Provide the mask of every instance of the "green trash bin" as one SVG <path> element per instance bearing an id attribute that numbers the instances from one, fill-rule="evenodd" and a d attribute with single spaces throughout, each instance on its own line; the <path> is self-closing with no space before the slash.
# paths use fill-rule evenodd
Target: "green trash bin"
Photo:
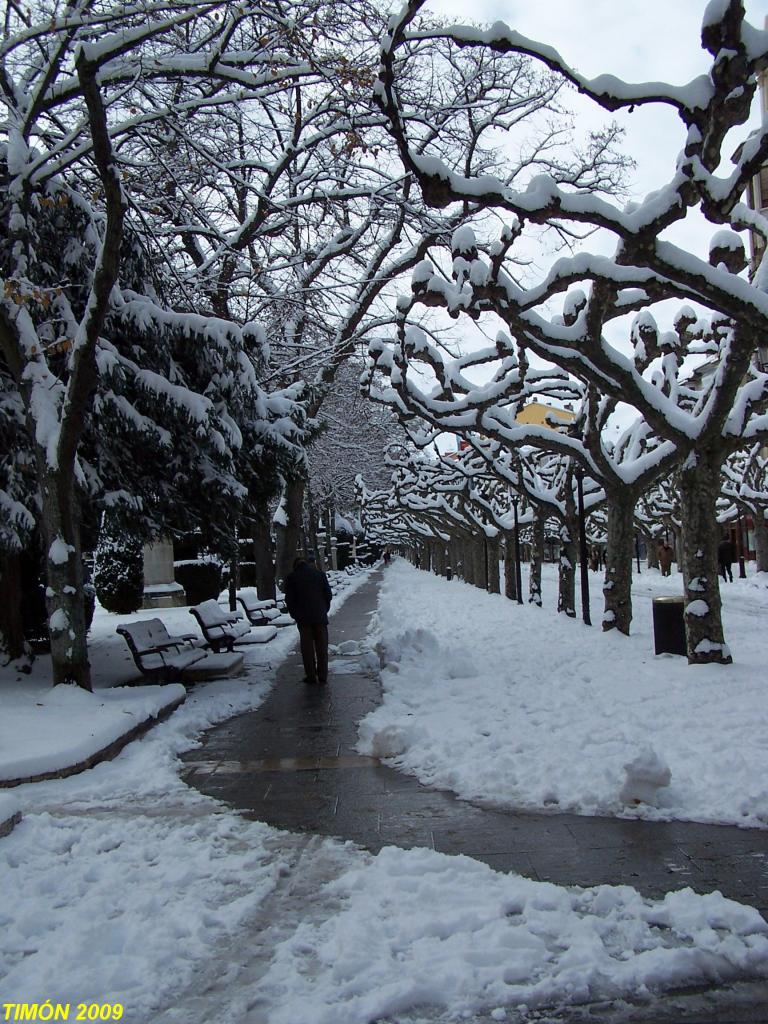
<path id="1" fill-rule="evenodd" d="M 654 598 L 652 602 L 655 654 L 668 653 L 685 656 L 687 652 L 684 619 L 685 597 L 670 596 Z"/>

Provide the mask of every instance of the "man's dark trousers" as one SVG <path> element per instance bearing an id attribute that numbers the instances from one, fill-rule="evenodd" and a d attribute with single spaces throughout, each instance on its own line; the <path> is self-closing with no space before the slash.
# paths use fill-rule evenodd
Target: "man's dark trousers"
<path id="1" fill-rule="evenodd" d="M 327 682 L 328 672 L 328 624 L 319 624 L 297 623 L 300 636 L 300 646 L 306 679 L 311 680 L 316 680 L 321 683 Z"/>

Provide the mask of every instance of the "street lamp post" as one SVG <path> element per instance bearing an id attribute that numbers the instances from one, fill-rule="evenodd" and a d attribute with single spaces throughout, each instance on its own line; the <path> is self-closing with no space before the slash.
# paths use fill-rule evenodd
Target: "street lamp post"
<path id="1" fill-rule="evenodd" d="M 520 550 L 519 531 L 518 512 L 519 496 L 515 495 L 512 499 L 514 514 L 515 540 L 515 571 L 517 598 L 518 604 L 523 605 L 521 575 Z"/>
<path id="2" fill-rule="evenodd" d="M 737 507 L 738 539 L 738 546 L 739 550 L 738 554 L 739 560 L 739 577 L 742 579 L 746 578 L 745 562 L 744 557 L 744 535 L 742 521 L 741 511 L 739 507 Z"/>
<path id="3" fill-rule="evenodd" d="M 640 546 L 639 537 L 636 532 L 635 539 L 635 553 L 636 555 L 637 571 L 639 575 L 641 572 Z"/>
<path id="4" fill-rule="evenodd" d="M 579 526 L 580 574 L 583 623 L 591 626 L 589 588 L 587 557 L 587 548 L 583 492 L 583 472 L 582 468 L 576 468 L 575 473 L 577 484 L 577 491 Z"/>

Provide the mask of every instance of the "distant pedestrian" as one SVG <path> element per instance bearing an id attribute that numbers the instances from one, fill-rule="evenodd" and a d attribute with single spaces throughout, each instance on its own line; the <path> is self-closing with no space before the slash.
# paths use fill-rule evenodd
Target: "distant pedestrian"
<path id="1" fill-rule="evenodd" d="M 601 558 L 600 550 L 597 545 L 593 545 L 589 554 L 589 569 L 595 572 L 599 571 Z"/>
<path id="2" fill-rule="evenodd" d="M 660 567 L 662 576 L 671 576 L 671 567 L 674 553 L 672 548 L 666 540 L 659 542 L 658 554 Z"/>
<path id="3" fill-rule="evenodd" d="M 383 561 L 385 566 L 389 565 L 391 561 L 391 554 L 388 549 L 383 552 Z"/>
<path id="4" fill-rule="evenodd" d="M 295 619 L 299 633 L 301 654 L 305 672 L 305 682 L 326 684 L 328 676 L 328 613 L 332 598 L 332 592 L 325 573 L 310 565 L 304 557 L 298 557 L 293 564 L 293 571 L 286 577 L 284 587 L 286 606 L 291 617 Z"/>
<path id="5" fill-rule="evenodd" d="M 733 582 L 732 565 L 734 558 L 734 553 L 733 546 L 730 540 L 726 538 L 718 545 L 718 561 L 720 574 L 725 581 Z"/>

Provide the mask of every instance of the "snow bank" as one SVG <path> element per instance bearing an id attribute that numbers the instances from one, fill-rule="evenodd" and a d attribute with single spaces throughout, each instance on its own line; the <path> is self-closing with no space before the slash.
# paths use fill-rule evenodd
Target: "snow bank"
<path id="1" fill-rule="evenodd" d="M 684 819 L 765 827 L 768 822 L 768 706 L 765 699 L 764 639 L 758 625 L 768 611 L 768 590 L 749 579 L 723 588 L 725 626 L 737 660 L 733 666 L 689 666 L 683 658 L 652 654 L 651 597 L 682 590 L 679 577 L 662 578 L 656 571 L 644 571 L 634 584 L 635 635 L 606 634 L 554 613 L 556 567 L 544 566 L 544 609 L 518 605 L 455 580 L 449 583 L 397 560 L 385 574 L 378 615 L 385 695 L 383 704 L 361 722 L 359 751 L 392 758 L 397 766 L 438 787 L 452 789 L 464 798 L 484 798 L 506 806 L 664 819 Z M 626 790 L 628 765 L 641 766 L 650 749 L 656 767 L 642 788 L 637 777 Z M 593 616 L 601 603 L 600 576 L 591 573 Z"/>
<path id="2" fill-rule="evenodd" d="M 0 793 L 0 826 L 14 816 L 20 809 L 18 800 L 13 794 Z"/>
<path id="3" fill-rule="evenodd" d="M 151 1010 L 192 979 L 197 968 L 209 959 L 218 944 L 234 931 L 272 888 L 284 867 L 283 858 L 263 845 L 272 830 L 222 814 L 173 815 L 107 812 L 93 807 L 89 813 L 27 815 L 10 836 L 0 842 L 0 874 L 5 878 L 0 934 L 0 978 L 5 1002 L 39 1002 L 43 997 L 66 1003 L 95 1002 L 123 1003 L 127 1022 L 152 1019 Z"/>
<path id="4" fill-rule="evenodd" d="M 451 1020 L 488 1010 L 497 1019 L 504 1019 L 503 1007 L 529 1008 L 607 998 L 641 996 L 673 986 L 726 980 L 749 972 L 765 977 L 768 961 L 768 927 L 757 912 L 714 893 L 703 897 L 687 889 L 667 895 L 661 902 L 645 900 L 631 887 L 564 888 L 497 872 L 467 857 L 451 857 L 425 849 L 405 851 L 389 846 L 365 866 L 355 866 L 327 887 L 329 895 L 341 903 L 338 912 L 322 921 L 305 924 L 275 950 L 273 964 L 260 986 L 281 997 L 268 1016 L 271 1024 L 363 1024 L 422 1007 L 450 1010 Z"/>

